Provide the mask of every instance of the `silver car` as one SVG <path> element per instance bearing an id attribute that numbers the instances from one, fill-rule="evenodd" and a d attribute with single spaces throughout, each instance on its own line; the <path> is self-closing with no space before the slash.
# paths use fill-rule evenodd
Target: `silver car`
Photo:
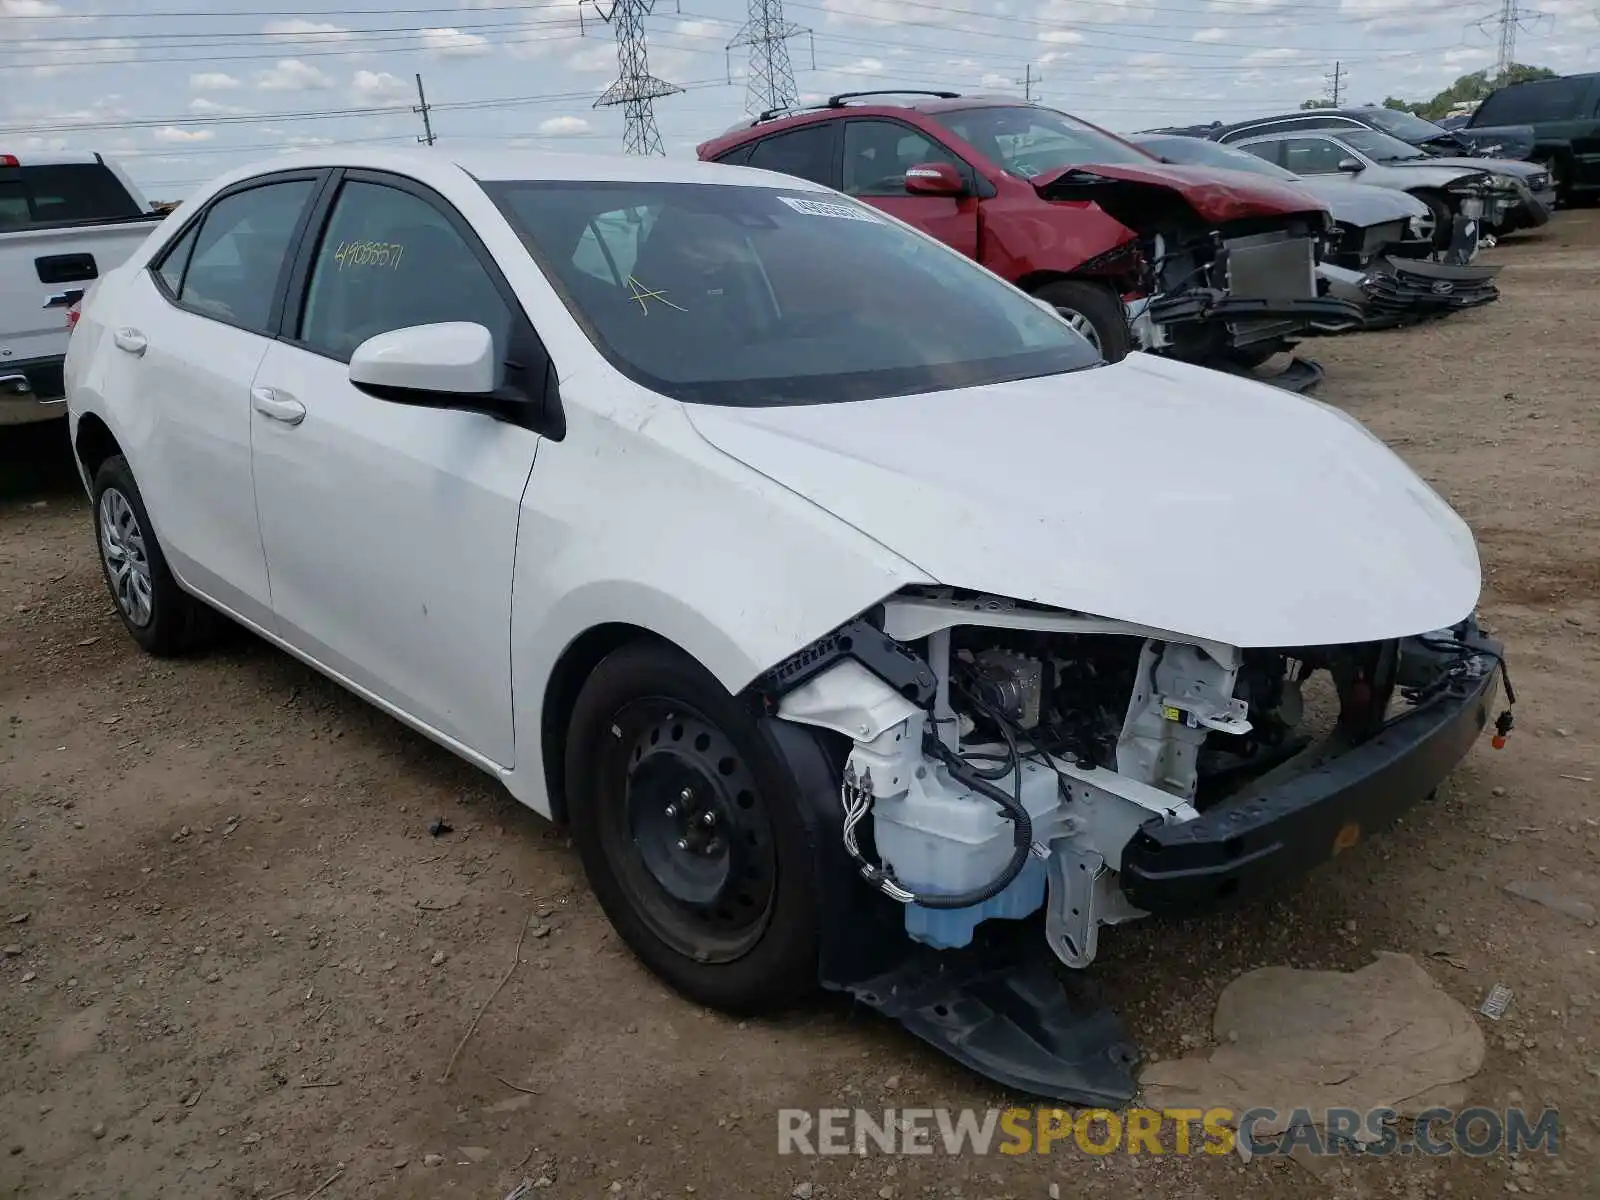
<path id="1" fill-rule="evenodd" d="M 1481 200 L 1482 212 L 1474 214 L 1488 231 L 1498 234 L 1545 225 L 1556 198 L 1547 172 L 1540 164 L 1473 157 L 1436 157 L 1387 134 L 1366 129 L 1331 129 L 1267 134 L 1231 143 L 1298 175 L 1386 187 L 1408 192 L 1429 206 L 1435 243 L 1442 246 L 1464 199 Z"/>

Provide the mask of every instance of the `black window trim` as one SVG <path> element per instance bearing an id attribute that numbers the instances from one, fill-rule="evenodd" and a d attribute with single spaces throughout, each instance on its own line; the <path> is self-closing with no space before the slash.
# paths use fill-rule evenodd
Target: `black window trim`
<path id="1" fill-rule="evenodd" d="M 228 186 L 208 199 L 202 208 L 173 233 L 149 259 L 144 268 L 158 292 L 169 305 L 196 317 L 271 339 L 277 335 L 282 301 L 288 282 L 290 268 L 296 257 L 295 248 L 303 238 L 309 218 L 331 173 L 326 167 L 276 172 L 252 177 Z M 179 281 L 178 295 L 167 287 L 158 271 L 191 230 L 196 231 L 196 246 L 199 232 L 217 204 L 231 197 L 262 187 L 295 182 L 312 182 L 314 186 L 297 219 L 275 284 L 265 329 L 257 329 L 185 303 L 179 299 L 193 256 L 192 248 Z"/>
<path id="2" fill-rule="evenodd" d="M 557 374 L 553 359 L 508 280 L 472 225 L 445 196 L 414 178 L 394 172 L 364 168 L 334 168 L 308 210 L 308 223 L 297 231 L 297 251 L 292 257 L 286 280 L 276 300 L 276 340 L 301 351 L 347 366 L 348 360 L 309 344 L 300 336 L 313 269 L 329 229 L 334 208 L 346 183 L 361 183 L 390 188 L 410 195 L 433 207 L 462 239 L 505 304 L 511 317 L 504 357 L 505 386 L 522 391 L 531 405 L 541 409 L 534 426 L 539 433 L 556 441 L 565 437 L 565 419 L 554 388 Z"/>
<path id="3" fill-rule="evenodd" d="M 884 123 L 896 125 L 938 147 L 960 164 L 966 185 L 972 194 L 981 198 L 989 198 L 996 194 L 996 189 L 966 156 L 958 152 L 945 141 L 927 129 L 896 116 L 853 114 L 837 121 L 841 127 L 865 123 Z M 839 190 L 843 190 L 842 168 L 845 154 L 847 130 L 842 128 L 837 138 Z M 887 196 L 852 196 L 859 200 L 895 198 L 894 193 Z M 937 199 L 940 197 L 921 197 L 909 192 L 902 192 L 901 196 L 917 199 Z"/>

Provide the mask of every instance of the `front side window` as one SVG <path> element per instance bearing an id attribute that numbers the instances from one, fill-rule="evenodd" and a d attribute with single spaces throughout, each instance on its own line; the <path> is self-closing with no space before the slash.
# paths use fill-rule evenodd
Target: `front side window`
<path id="1" fill-rule="evenodd" d="M 278 279 L 291 250 L 292 236 L 316 184 L 311 180 L 295 180 L 255 187 L 223 197 L 208 210 L 201 224 L 178 295 L 179 302 L 203 314 L 260 333 L 270 333 Z"/>
<path id="2" fill-rule="evenodd" d="M 1339 172 L 1339 164 L 1351 156 L 1348 150 L 1331 140 L 1324 138 L 1285 138 L 1281 142 L 1282 164 L 1292 173 L 1303 175 L 1330 174 Z"/>
<path id="3" fill-rule="evenodd" d="M 926 163 L 946 163 L 966 174 L 966 164 L 945 148 L 919 132 L 896 122 L 873 120 L 851 120 L 844 124 L 844 149 L 843 192 L 856 196 L 898 196 L 906 194 L 905 177 L 909 168 Z"/>
<path id="4" fill-rule="evenodd" d="M 833 158 L 834 130 L 832 123 L 817 123 L 766 138 L 755 144 L 746 163 L 749 167 L 787 174 L 831 187 L 834 180 Z"/>
<path id="5" fill-rule="evenodd" d="M 1426 152 L 1392 136 L 1378 131 L 1361 129 L 1357 130 L 1341 130 L 1338 135 L 1341 141 L 1374 161 L 1381 162 L 1403 161 L 1430 157 Z"/>
<path id="6" fill-rule="evenodd" d="M 352 181 L 342 185 L 313 263 L 299 336 L 307 348 L 345 362 L 362 342 L 379 334 L 418 325 L 460 321 L 483 324 L 493 336 L 498 360 L 503 362 L 512 324 L 511 310 L 469 244 L 439 208 L 413 193 L 376 183 Z"/>
<path id="7" fill-rule="evenodd" d="M 838 195 L 730 185 L 519 181 L 485 185 L 595 345 L 622 373 L 664 394 L 692 402 L 752 406 L 833 402 L 965 387 L 1076 370 L 1101 361 L 1088 343 L 1025 296 L 955 252 Z"/>
<path id="8" fill-rule="evenodd" d="M 1091 125 L 1054 110 L 1030 106 L 996 105 L 940 112 L 936 120 L 991 161 L 1013 175 L 1031 178 L 1067 167 L 1100 164 L 1148 165 L 1148 157 L 1124 141 Z"/>

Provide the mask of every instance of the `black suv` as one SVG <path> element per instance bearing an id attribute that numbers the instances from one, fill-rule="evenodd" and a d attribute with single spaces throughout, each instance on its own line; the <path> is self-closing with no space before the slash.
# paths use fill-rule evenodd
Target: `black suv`
<path id="1" fill-rule="evenodd" d="M 1468 136 L 1491 136 L 1508 123 L 1533 130 L 1533 144 L 1529 157 L 1547 164 L 1562 203 L 1571 203 L 1600 193 L 1600 72 L 1511 84 L 1497 90 L 1485 98 L 1459 133 Z"/>

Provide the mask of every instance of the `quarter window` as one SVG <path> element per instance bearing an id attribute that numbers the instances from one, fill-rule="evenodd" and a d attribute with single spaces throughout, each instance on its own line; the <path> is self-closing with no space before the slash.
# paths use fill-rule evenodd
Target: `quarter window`
<path id="1" fill-rule="evenodd" d="M 335 203 L 312 268 L 299 339 L 310 349 L 345 362 L 363 341 L 392 330 L 442 322 L 474 322 L 485 326 L 493 337 L 498 360 L 503 362 L 513 316 L 490 275 L 455 225 L 434 204 L 410 192 L 380 184 L 356 181 L 345 183 Z"/>
<path id="2" fill-rule="evenodd" d="M 260 186 L 226 196 L 210 207 L 194 241 L 187 271 L 182 273 L 179 302 L 203 314 L 262 334 L 271 333 L 273 303 L 279 279 L 297 223 L 315 185 L 313 180 L 297 180 Z M 185 249 L 181 242 L 162 264 L 162 270 Z"/>
<path id="3" fill-rule="evenodd" d="M 847 194 L 859 196 L 893 196 L 906 194 L 905 175 L 908 168 L 925 163 L 947 163 L 964 172 L 967 166 L 949 151 L 922 134 L 892 121 L 855 120 L 845 123 L 843 189 Z"/>
<path id="4" fill-rule="evenodd" d="M 195 245 L 199 230 L 199 224 L 191 226 L 165 254 L 156 270 L 156 274 L 163 284 L 168 294 L 175 298 L 179 296 L 184 272 Z"/>
<path id="5" fill-rule="evenodd" d="M 818 123 L 767 138 L 757 143 L 748 160 L 749 167 L 779 172 L 829 186 L 834 183 L 833 154 L 833 123 Z"/>

